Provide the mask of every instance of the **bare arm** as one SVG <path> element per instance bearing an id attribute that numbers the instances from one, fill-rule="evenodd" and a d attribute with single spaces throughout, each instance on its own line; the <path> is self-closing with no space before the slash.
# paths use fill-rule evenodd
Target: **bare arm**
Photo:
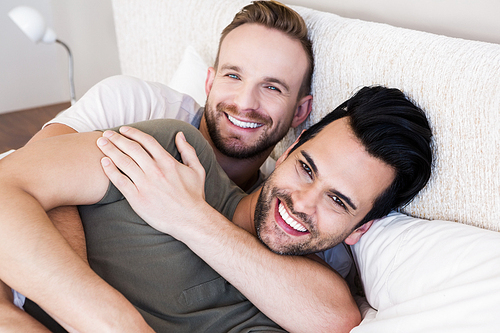
<path id="1" fill-rule="evenodd" d="M 204 214 L 202 223 L 198 227 L 178 236 L 184 242 L 199 256 L 241 292 L 265 314 L 289 332 L 348 332 L 360 323 L 360 315 L 344 280 L 335 272 L 321 264 L 308 258 L 296 256 L 281 256 L 271 252 L 255 237 L 226 220 L 222 224 L 220 214 Z"/>
<path id="2" fill-rule="evenodd" d="M 87 261 L 85 238 L 82 223 L 76 206 L 66 206 L 62 207 L 56 207 L 48 212 L 49 218 L 74 250 L 83 260 Z M 73 129 L 65 124 L 53 123 L 42 129 L 33 136 L 27 144 L 30 144 L 39 140 L 60 135 L 78 133 Z"/>
<path id="3" fill-rule="evenodd" d="M 49 333 L 50 331 L 27 313 L 16 306 L 13 302 L 13 294 L 11 288 L 1 281 L 0 282 L 0 332 L 31 332 L 36 333 L 40 332 Z M 77 254 L 83 260 L 88 264 L 84 234 L 83 228 L 76 206 L 60 207 L 50 210 L 47 214 L 58 230 Z M 69 332 L 75 332 L 71 328 L 62 321 L 58 320 L 60 324 L 64 326 Z M 75 222 L 68 224 L 68 219 Z"/>
<path id="4" fill-rule="evenodd" d="M 179 239 L 240 291 L 265 314 L 290 332 L 348 332 L 360 322 L 360 314 L 345 282 L 337 273 L 317 262 L 304 257 L 280 256 L 269 251 L 252 235 L 225 218 L 206 203 L 202 196 L 203 190 L 199 185 L 204 183 L 204 173 L 193 149 L 179 135 L 175 140 L 185 166 L 175 161 L 149 136 L 135 129 L 130 129 L 124 134 L 139 142 L 141 146 L 117 134 L 105 133 L 110 141 L 118 146 L 120 150 L 110 143 L 100 147 L 128 177 L 119 172 L 110 160 L 102 160 L 106 174 L 125 196 L 139 215 L 154 227 Z M 169 216 L 168 222 L 164 220 L 164 216 Z"/>
<path id="5" fill-rule="evenodd" d="M 53 209 L 47 213 L 52 222 L 74 250 L 87 263 L 86 247 L 83 227 L 76 206 L 66 206 L 64 207 L 58 207 Z M 0 302 L 2 305 L 2 311 L 0 311 L 0 327 L 2 331 L 18 331 L 20 330 L 32 332 L 48 332 L 46 328 L 35 320 L 28 314 L 15 306 L 12 302 L 12 291 L 4 283 L 0 282 L 5 292 L 0 294 Z M 49 137 L 65 134 L 76 133 L 76 131 L 66 125 L 58 124 L 51 124 L 38 132 L 27 144 Z"/>
<path id="6" fill-rule="evenodd" d="M 22 329 L 23 332 L 44 333 L 50 333 L 50 331 L 37 321 L 20 309 L 16 307 L 13 303 L 12 291 L 8 286 L 1 282 L 0 283 L 0 314 L 1 312 L 0 323 L 1 331 L 6 333 L 11 332 L 18 332 Z"/>
<path id="7" fill-rule="evenodd" d="M 86 251 L 84 235 L 80 217 L 79 216 L 76 206 L 66 206 L 62 207 L 57 207 L 48 212 L 49 217 L 56 227 L 70 244 L 73 249 L 79 254 L 81 258 L 87 261 L 86 256 Z M 67 134 L 73 134 L 78 132 L 66 125 L 57 123 L 53 123 L 48 125 L 39 131 L 28 141 L 27 145 L 31 144 L 40 140 L 51 137 Z"/>
<path id="8" fill-rule="evenodd" d="M 39 131 L 29 140 L 27 144 L 38 141 L 45 138 L 61 135 L 66 134 L 70 134 L 77 133 L 77 131 L 66 125 L 57 123 L 53 123 L 48 125 L 44 128 Z"/>
<path id="9" fill-rule="evenodd" d="M 99 201 L 106 191 L 108 181 L 102 171 L 99 161 L 102 155 L 95 146 L 95 141 L 100 133 L 84 133 L 56 137 L 29 144 L 0 161 L 0 220 L 2 232 L 0 234 L 0 278 L 7 284 L 29 297 L 48 311 L 79 331 L 148 331 L 147 326 L 138 312 L 124 297 L 98 277 L 80 257 L 75 253 L 50 221 L 45 211 L 60 206 L 82 204 L 89 204 Z"/>

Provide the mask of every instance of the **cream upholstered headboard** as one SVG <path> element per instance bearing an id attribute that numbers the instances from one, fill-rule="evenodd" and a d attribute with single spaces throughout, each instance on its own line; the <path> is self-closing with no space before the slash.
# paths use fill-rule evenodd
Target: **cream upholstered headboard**
<path id="1" fill-rule="evenodd" d="M 500 155 L 497 150 L 500 145 L 500 45 L 451 38 L 374 23 L 340 17 L 336 15 L 300 7 L 293 7 L 303 16 L 309 26 L 315 54 L 315 72 L 313 81 L 314 107 L 306 126 L 314 123 L 362 86 L 380 84 L 401 89 L 426 111 L 434 131 L 435 170 L 429 185 L 404 211 L 422 218 L 451 220 L 500 231 Z M 123 74 L 136 76 L 147 80 L 168 83 L 180 62 L 185 48 L 191 44 L 208 64 L 212 64 L 215 58 L 220 32 L 231 20 L 235 13 L 250 1 L 234 0 L 145 0 L 140 2 L 132 0 L 113 0 L 120 59 Z M 275 155 L 281 153 L 293 140 L 300 129 L 290 131 L 286 139 L 276 147 Z"/>

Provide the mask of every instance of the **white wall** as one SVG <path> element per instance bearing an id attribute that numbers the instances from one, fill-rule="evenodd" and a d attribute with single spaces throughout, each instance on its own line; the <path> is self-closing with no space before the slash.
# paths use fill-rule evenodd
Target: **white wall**
<path id="1" fill-rule="evenodd" d="M 57 63 L 58 50 L 55 46 L 41 45 L 34 45 L 15 25 L 6 14 L 10 9 L 20 4 L 20 1 L 8 0 L 2 0 L 0 4 L 0 43 L 2 47 L 0 54 L 0 112 L 24 107 L 30 105 L 48 104 L 53 101 L 57 102 L 67 100 L 63 90 L 64 86 L 62 80 L 58 79 L 59 74 L 63 74 Z M 50 0 L 25 0 L 23 4 L 36 7 L 48 21 L 52 21 L 52 13 Z"/>
<path id="2" fill-rule="evenodd" d="M 283 2 L 292 5 L 298 5 L 330 12 L 345 17 L 390 24 L 395 26 L 407 28 L 455 37 L 482 41 L 500 44 L 500 0 L 494 0 L 372 0 L 283 0 Z"/>
<path id="3" fill-rule="evenodd" d="M 41 11 L 50 26 L 54 28 L 59 38 L 71 47 L 75 59 L 75 85 L 77 98 L 103 78 L 120 73 L 117 47 L 112 15 L 111 0 L 0 0 L 0 44 L 2 48 L 0 55 L 0 113 L 60 102 L 69 101 L 69 86 L 67 78 L 67 56 L 65 50 L 59 45 L 34 44 L 17 28 L 7 15 L 10 9 L 19 5 L 30 5 Z M 457 37 L 500 43 L 500 0 L 355 0 L 281 0 L 288 4 L 299 5 L 332 12 L 342 16 L 392 24 L 393 25 Z"/>
<path id="4" fill-rule="evenodd" d="M 42 13 L 48 26 L 52 27 L 60 40 L 69 45 L 74 56 L 75 86 L 77 98 L 81 97 L 85 91 L 103 78 L 120 73 L 115 35 L 110 0 L 0 0 L 0 44 L 2 48 L 0 55 L 0 113 L 61 102 L 69 101 L 68 58 L 65 50 L 60 44 L 35 44 L 29 40 L 6 14 L 13 8 L 20 5 L 32 6 Z"/>

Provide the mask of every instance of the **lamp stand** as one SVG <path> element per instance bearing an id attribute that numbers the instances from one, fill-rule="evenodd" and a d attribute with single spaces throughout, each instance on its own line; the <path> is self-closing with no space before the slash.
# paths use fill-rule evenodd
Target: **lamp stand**
<path id="1" fill-rule="evenodd" d="M 70 89 L 71 105 L 72 105 L 76 102 L 75 93 L 74 83 L 73 70 L 73 57 L 71 52 L 68 46 L 63 42 L 58 39 L 54 41 L 60 44 L 66 49 L 68 53 L 69 65 L 69 73 Z"/>

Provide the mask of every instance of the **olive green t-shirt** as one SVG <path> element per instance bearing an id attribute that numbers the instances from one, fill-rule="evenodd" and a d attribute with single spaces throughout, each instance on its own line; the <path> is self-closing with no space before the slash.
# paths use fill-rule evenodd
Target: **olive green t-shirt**
<path id="1" fill-rule="evenodd" d="M 79 207 L 85 231 L 89 261 L 92 269 L 111 285 L 123 294 L 141 313 L 156 332 L 284 332 L 280 328 L 263 314 L 238 291 L 186 246 L 172 237 L 153 229 L 138 216 L 116 188 L 111 184 L 104 198 L 95 205 Z M 175 146 L 175 134 L 180 131 L 184 133 L 188 142 L 194 147 L 200 160 L 206 171 L 205 196 L 208 203 L 230 220 L 238 204 L 245 194 L 231 182 L 218 164 L 210 146 L 197 129 L 182 121 L 161 119 L 143 122 L 132 125 L 156 138 L 162 146 L 178 160 L 181 158 Z"/>

